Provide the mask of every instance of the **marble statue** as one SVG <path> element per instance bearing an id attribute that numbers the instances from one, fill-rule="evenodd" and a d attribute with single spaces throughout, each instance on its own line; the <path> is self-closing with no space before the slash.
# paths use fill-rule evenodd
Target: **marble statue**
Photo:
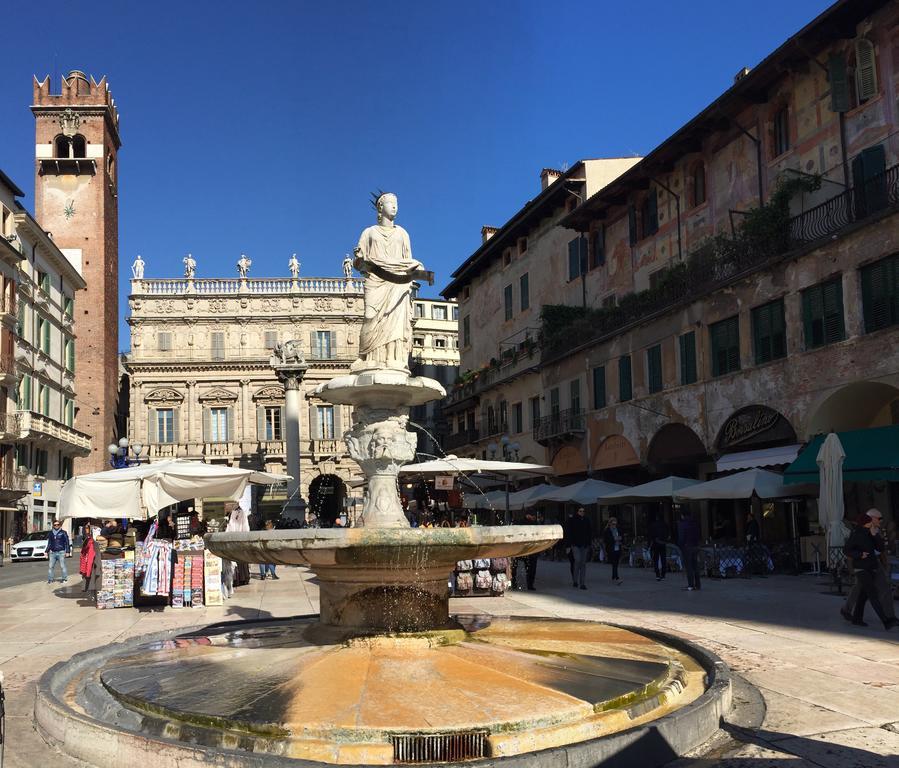
<path id="1" fill-rule="evenodd" d="M 132 274 L 134 279 L 143 279 L 144 275 L 145 262 L 139 254 L 138 254 L 135 260 L 132 265 Z"/>
<path id="2" fill-rule="evenodd" d="M 245 254 L 241 254 L 241 257 L 237 263 L 237 267 L 240 279 L 247 279 L 252 262 Z"/>
<path id="3" fill-rule="evenodd" d="M 291 275 L 295 281 L 299 276 L 301 264 L 297 258 L 296 253 L 293 253 L 288 263 L 288 268 Z"/>
<path id="4" fill-rule="evenodd" d="M 352 265 L 364 276 L 364 316 L 360 335 L 359 358 L 353 366 L 353 370 L 380 368 L 407 370 L 412 340 L 412 280 L 423 279 L 433 283 L 433 273 L 426 271 L 421 263 L 412 257 L 410 239 L 407 231 L 394 223 L 398 210 L 396 194 L 382 192 L 375 202 L 379 223 L 364 230 L 354 251 L 355 259 Z"/>
<path id="5" fill-rule="evenodd" d="M 353 265 L 353 259 L 348 253 L 343 260 L 343 271 L 344 275 L 347 280 L 351 279 L 352 275 Z"/>
<path id="6" fill-rule="evenodd" d="M 184 274 L 185 278 L 191 279 L 195 278 L 197 262 L 194 259 L 190 253 L 183 259 L 184 269 Z"/>

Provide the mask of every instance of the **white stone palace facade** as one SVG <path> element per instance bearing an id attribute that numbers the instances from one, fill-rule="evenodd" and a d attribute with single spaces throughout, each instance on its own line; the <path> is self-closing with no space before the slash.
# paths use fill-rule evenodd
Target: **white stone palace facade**
<path id="1" fill-rule="evenodd" d="M 300 415 L 300 493 L 312 505 L 310 490 L 317 477 L 328 476 L 337 486 L 361 479 L 359 468 L 349 457 L 341 434 L 350 424 L 351 409 L 307 398 L 317 385 L 347 371 L 356 356 L 363 312 L 363 284 L 360 278 L 243 278 L 132 279 L 129 300 L 132 347 L 124 362 L 129 381 L 128 436 L 148 446 L 150 461 L 176 457 L 286 472 L 285 392 L 269 362 L 275 345 L 290 340 L 298 340 L 308 367 L 300 387 L 304 405 Z M 267 515 L 277 514 L 285 502 L 284 490 L 260 498 L 258 506 Z M 347 487 L 341 486 L 337 495 L 342 499 Z"/>

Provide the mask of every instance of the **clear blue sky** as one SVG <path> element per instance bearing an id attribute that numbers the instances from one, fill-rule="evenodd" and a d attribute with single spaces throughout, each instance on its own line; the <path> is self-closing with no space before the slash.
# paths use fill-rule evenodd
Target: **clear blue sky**
<path id="1" fill-rule="evenodd" d="M 741 5 L 713 0 L 626 2 L 614 1 L 458 0 L 451 2 L 217 2 L 18 2 L 6 20 L 0 90 L 0 165 L 27 193 L 24 203 L 33 210 L 32 74 L 58 76 L 74 68 L 108 78 L 121 115 L 122 148 L 119 156 L 121 313 L 125 315 L 129 264 L 142 253 L 150 277 L 178 276 L 188 250 L 198 260 L 198 276 L 233 276 L 242 251 L 253 260 L 252 276 L 286 276 L 289 254 L 298 252 L 304 276 L 335 275 L 362 228 L 374 220 L 368 194 L 379 187 L 399 194 L 401 224 L 410 231 L 414 254 L 438 275 L 430 296 L 448 283 L 450 272 L 479 246 L 481 225 L 501 225 L 539 190 L 539 171 L 588 157 L 644 155 L 726 89 L 741 66 L 752 66 L 830 4 L 824 0 L 759 0 Z M 121 323 L 120 347 L 128 349 L 127 327 Z"/>

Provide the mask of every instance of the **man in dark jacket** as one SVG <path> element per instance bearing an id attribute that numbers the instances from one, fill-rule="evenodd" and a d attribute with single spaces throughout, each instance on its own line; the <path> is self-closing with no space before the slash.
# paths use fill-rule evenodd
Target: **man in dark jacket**
<path id="1" fill-rule="evenodd" d="M 686 589 L 692 591 L 700 589 L 700 576 L 698 564 L 698 558 L 700 538 L 699 528 L 688 509 L 683 509 L 677 526 L 678 542 L 681 549 L 688 585 Z"/>
<path id="2" fill-rule="evenodd" d="M 62 583 L 67 582 L 67 570 L 65 558 L 71 551 L 71 545 L 69 537 L 66 531 L 62 529 L 61 524 L 59 520 L 54 520 L 49 535 L 49 539 L 47 548 L 49 565 L 48 572 L 48 584 L 55 581 L 55 569 L 57 564 L 60 566 L 62 574 Z"/>
<path id="3" fill-rule="evenodd" d="M 574 555 L 574 580 L 581 589 L 586 589 L 585 579 L 586 571 L 586 564 L 592 544 L 592 527 L 590 521 L 585 515 L 584 507 L 578 507 L 576 515 L 570 520 L 568 535 L 571 548 Z"/>
<path id="4" fill-rule="evenodd" d="M 657 581 L 663 580 L 666 574 L 667 546 L 669 535 L 668 525 L 663 518 L 660 512 L 653 520 L 649 527 L 650 551 Z"/>
<path id="5" fill-rule="evenodd" d="M 879 513 L 873 516 L 866 512 L 859 520 L 844 547 L 844 552 L 851 559 L 857 585 L 850 594 L 850 598 L 854 596 L 855 600 L 851 615 L 848 612 L 848 602 L 841 611 L 842 615 L 853 624 L 859 626 L 868 626 L 863 620 L 865 603 L 869 601 L 887 630 L 897 625 L 897 619 L 885 611 L 877 586 L 877 578 L 881 569 L 880 557 L 884 549 L 884 543 L 880 533 L 880 520 Z"/>
<path id="6" fill-rule="evenodd" d="M 563 538 L 562 543 L 569 562 L 571 579 L 574 587 L 577 587 L 578 585 L 575 575 L 575 557 L 573 548 L 570 541 L 570 537 L 571 523 L 574 518 L 573 514 L 569 513 L 563 524 Z"/>

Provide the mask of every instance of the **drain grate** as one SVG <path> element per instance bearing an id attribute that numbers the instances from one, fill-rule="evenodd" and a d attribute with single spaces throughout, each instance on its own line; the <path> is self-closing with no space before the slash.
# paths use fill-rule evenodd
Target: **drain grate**
<path id="1" fill-rule="evenodd" d="M 394 763 L 409 764 L 441 761 L 446 762 L 481 758 L 486 756 L 487 740 L 488 731 L 484 730 L 441 734 L 395 734 L 390 737 L 394 753 Z"/>

